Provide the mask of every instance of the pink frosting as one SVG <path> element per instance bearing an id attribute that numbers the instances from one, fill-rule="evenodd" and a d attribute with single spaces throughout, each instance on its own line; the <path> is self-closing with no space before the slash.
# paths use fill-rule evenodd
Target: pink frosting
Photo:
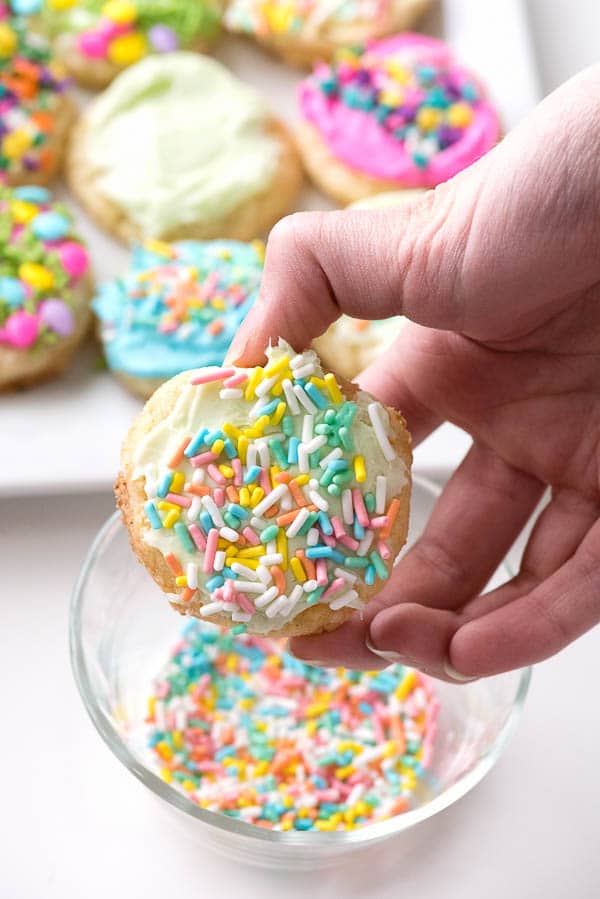
<path id="1" fill-rule="evenodd" d="M 436 153 L 425 168 L 419 168 L 406 150 L 405 143 L 385 130 L 369 112 L 348 107 L 337 97 L 327 97 L 312 78 L 304 79 L 299 88 L 299 104 L 302 115 L 311 124 L 316 127 L 334 155 L 349 166 L 374 177 L 397 182 L 399 186 L 414 187 L 432 187 L 447 180 L 468 166 L 492 148 L 499 138 L 500 128 L 497 114 L 493 107 L 483 96 L 482 86 L 472 73 L 458 64 L 449 48 L 441 41 L 422 35 L 407 33 L 368 44 L 368 54 L 383 58 L 401 53 L 407 63 L 430 64 L 444 68 L 461 82 L 467 81 L 477 86 L 481 97 L 475 106 L 473 120 L 456 143 Z M 328 70 L 328 66 L 317 66 L 315 75 L 325 75 Z"/>

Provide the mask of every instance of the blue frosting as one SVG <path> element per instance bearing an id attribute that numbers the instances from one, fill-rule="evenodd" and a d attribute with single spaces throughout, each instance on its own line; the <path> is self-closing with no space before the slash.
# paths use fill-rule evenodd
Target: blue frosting
<path id="1" fill-rule="evenodd" d="M 140 378 L 169 378 L 187 369 L 209 365 L 221 365 L 236 332 L 257 297 L 262 273 L 263 245 L 221 240 L 206 242 L 184 241 L 168 245 L 154 242 L 133 248 L 131 269 L 124 277 L 102 284 L 92 306 L 101 323 L 102 338 L 109 368 Z"/>

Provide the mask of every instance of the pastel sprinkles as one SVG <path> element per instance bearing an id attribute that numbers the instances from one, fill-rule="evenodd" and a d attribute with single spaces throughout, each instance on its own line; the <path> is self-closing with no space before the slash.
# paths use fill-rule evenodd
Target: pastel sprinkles
<path id="1" fill-rule="evenodd" d="M 410 484 L 406 463 L 398 456 L 388 413 L 379 403 L 361 398 L 347 401 L 333 373 L 323 373 L 313 351 L 295 355 L 285 343 L 269 349 L 267 366 L 246 370 L 233 367 L 199 369 L 183 376 L 188 382 L 167 419 L 150 431 L 136 448 L 135 477 L 143 476 L 146 520 L 145 543 L 159 550 L 172 574 L 177 590 L 172 599 L 179 609 L 267 632 L 278 628 L 318 603 L 332 611 L 362 608 L 362 592 L 387 579 L 392 562 L 406 535 L 399 540 L 393 529 L 401 508 L 400 494 Z M 216 426 L 181 432 L 199 418 Z"/>

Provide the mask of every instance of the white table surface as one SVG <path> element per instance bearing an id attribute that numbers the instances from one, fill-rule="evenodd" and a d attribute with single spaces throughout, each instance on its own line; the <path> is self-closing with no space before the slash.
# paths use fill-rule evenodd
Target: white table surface
<path id="1" fill-rule="evenodd" d="M 600 788 L 597 759 L 600 742 L 600 716 L 596 687 L 600 673 L 600 628 L 536 670 L 522 721 L 505 755 L 488 777 L 463 801 L 403 837 L 345 860 L 342 866 L 305 874 L 276 872 L 239 865 L 188 842 L 161 807 L 111 754 L 97 735 L 76 692 L 69 665 L 67 639 L 68 598 L 82 558 L 97 528 L 113 509 L 111 495 L 0 501 L 0 559 L 3 571 L 0 607 L 0 752 L 2 779 L 0 790 L 0 899 L 97 899 L 128 897 L 151 899 L 224 896 L 251 899 L 389 899 L 404 896 L 416 899 L 553 899 L 598 897 L 600 858 L 597 847 Z"/>

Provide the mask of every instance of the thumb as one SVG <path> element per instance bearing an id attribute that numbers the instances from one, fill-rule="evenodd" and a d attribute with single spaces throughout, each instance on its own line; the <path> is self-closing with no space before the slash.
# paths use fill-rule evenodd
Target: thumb
<path id="1" fill-rule="evenodd" d="M 477 340 L 502 340 L 528 333 L 564 301 L 564 296 L 588 285 L 597 256 L 590 252 L 590 234 L 596 233 L 598 218 L 597 204 L 600 176 L 595 160 L 595 133 L 600 121 L 600 65 L 575 77 L 543 102 L 530 117 L 490 153 L 449 182 L 395 209 L 298 213 L 279 221 L 270 234 L 260 297 L 239 332 L 228 357 L 244 365 L 259 362 L 269 339 L 284 338 L 300 351 L 342 314 L 376 320 L 401 313 L 424 326 L 458 331 Z"/>

